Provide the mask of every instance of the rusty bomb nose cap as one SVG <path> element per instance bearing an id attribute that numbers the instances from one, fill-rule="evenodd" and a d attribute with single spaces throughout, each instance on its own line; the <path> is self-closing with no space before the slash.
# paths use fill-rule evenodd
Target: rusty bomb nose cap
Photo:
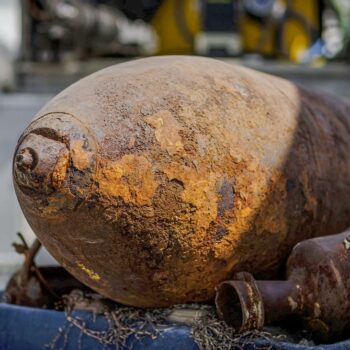
<path id="1" fill-rule="evenodd" d="M 14 173 L 16 181 L 19 185 L 43 194 L 49 194 L 60 188 L 65 180 L 70 158 L 70 153 L 66 145 L 62 142 L 50 139 L 44 136 L 30 133 L 21 141 L 14 158 Z"/>
<path id="2" fill-rule="evenodd" d="M 13 160 L 13 170 L 14 180 L 20 191 L 30 196 L 36 194 L 50 196 L 67 196 L 74 197 L 78 200 L 85 199 L 90 191 L 96 169 L 96 141 L 89 128 L 73 115 L 59 112 L 52 112 L 39 117 L 31 123 L 20 138 Z"/>

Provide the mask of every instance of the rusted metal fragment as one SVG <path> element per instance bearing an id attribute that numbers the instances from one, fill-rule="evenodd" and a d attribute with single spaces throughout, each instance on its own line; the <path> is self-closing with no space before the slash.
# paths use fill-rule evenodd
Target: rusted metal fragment
<path id="1" fill-rule="evenodd" d="M 18 305 L 47 308 L 48 307 L 55 307 L 62 297 L 73 290 L 77 288 L 83 291 L 89 289 L 78 281 L 60 266 L 44 267 L 37 267 L 34 260 L 38 252 L 41 247 L 41 243 L 36 239 L 30 247 L 27 244 L 22 235 L 18 232 L 18 236 L 22 239 L 22 244 L 13 243 L 17 253 L 24 254 L 25 259 L 20 269 L 11 277 L 6 286 L 4 294 L 4 298 L 5 302 Z"/>
<path id="2" fill-rule="evenodd" d="M 317 233 L 321 235 L 339 232 L 350 225 L 350 125 L 348 104 L 306 91 L 284 80 L 243 68 L 204 58 L 180 56 L 148 58 L 111 67 L 91 75 L 65 90 L 45 106 L 25 131 L 19 142 L 14 159 L 14 180 L 16 192 L 23 211 L 36 234 L 57 260 L 79 279 L 105 296 L 126 304 L 149 307 L 204 300 L 213 297 L 215 286 L 236 271 L 245 270 L 267 277 L 276 274 L 294 244 Z M 25 150 L 22 161 L 15 159 L 32 134 L 64 146 L 69 154 L 66 172 L 55 176 L 57 184 L 48 191 L 43 187 L 27 186 L 31 177 L 31 154 Z M 101 278 L 93 280 L 80 266 L 84 266 Z"/>

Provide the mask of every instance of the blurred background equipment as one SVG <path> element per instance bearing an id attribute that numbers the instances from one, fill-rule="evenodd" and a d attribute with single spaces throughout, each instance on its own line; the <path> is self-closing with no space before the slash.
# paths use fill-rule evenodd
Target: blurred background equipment
<path id="1" fill-rule="evenodd" d="M 316 0 L 292 0 L 279 1 L 271 0 L 260 1 L 258 0 L 249 0 L 244 2 L 244 12 L 241 24 L 241 30 L 245 52 L 257 52 L 267 56 L 286 58 L 295 61 L 303 61 L 307 51 L 317 40 L 321 31 L 319 18 L 320 10 L 320 1 Z"/>
<path id="2" fill-rule="evenodd" d="M 23 59 L 37 61 L 58 61 L 70 52 L 74 52 L 77 58 L 85 58 L 89 56 L 114 55 L 125 55 L 130 56 L 155 54 L 156 46 L 156 36 L 152 27 L 140 19 L 132 20 L 128 19 L 125 14 L 118 9 L 117 3 L 108 5 L 101 1 L 63 0 L 22 0 L 23 24 L 23 38 L 22 55 Z"/>
<path id="3" fill-rule="evenodd" d="M 304 63 L 308 63 L 318 59 L 345 58 L 349 55 L 350 27 L 350 1 L 346 0 L 174 0 L 29 0 L 14 0 L 15 3 L 20 1 L 22 10 L 22 31 L 20 60 L 26 62 L 57 62 L 71 59 L 80 60 L 99 57 L 141 56 L 155 54 L 194 54 L 231 57 L 249 54 L 256 54 L 266 57 Z"/>
<path id="4" fill-rule="evenodd" d="M 201 8 L 201 4 L 200 0 L 165 0 L 159 1 L 159 5 L 151 21 L 157 33 L 159 40 L 158 54 L 189 54 L 194 53 L 194 42 L 196 34 L 199 33 L 201 26 L 200 14 Z"/>
<path id="5" fill-rule="evenodd" d="M 215 56 L 238 56 L 241 52 L 241 39 L 239 31 L 239 27 L 240 11 L 239 2 L 232 0 L 209 0 L 202 3 L 202 30 L 196 36 L 195 50 L 197 54 Z"/>
<path id="6" fill-rule="evenodd" d="M 324 54 L 327 58 L 342 57 L 350 57 L 350 0 L 330 0 L 326 1 L 324 10 L 322 14 L 323 25 L 322 38 L 324 45 Z"/>

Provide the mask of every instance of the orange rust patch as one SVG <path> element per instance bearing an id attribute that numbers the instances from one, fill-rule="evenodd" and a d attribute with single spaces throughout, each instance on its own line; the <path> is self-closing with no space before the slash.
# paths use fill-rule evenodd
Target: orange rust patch
<path id="1" fill-rule="evenodd" d="M 158 185 L 154 178 L 152 168 L 152 164 L 143 156 L 129 155 L 122 156 L 122 159 L 118 162 L 110 164 L 101 169 L 101 173 L 97 180 L 101 192 L 106 195 L 111 196 L 121 196 L 125 202 L 142 205 L 150 205 L 152 202 L 152 198 Z"/>
<path id="2" fill-rule="evenodd" d="M 56 164 L 52 174 L 52 182 L 53 186 L 55 189 L 59 189 L 64 182 L 65 178 L 66 178 L 66 174 L 69 162 L 69 153 L 67 149 L 65 149 L 59 156 Z"/>
<path id="3" fill-rule="evenodd" d="M 83 148 L 83 141 L 81 140 L 74 140 L 73 142 L 72 140 L 71 154 L 72 160 L 75 168 L 76 168 L 81 171 L 82 171 L 88 168 L 90 164 L 89 154 Z"/>
<path id="4" fill-rule="evenodd" d="M 181 137 L 178 133 L 181 129 L 178 123 L 169 111 L 164 110 L 146 118 L 146 122 L 152 126 L 155 130 L 155 136 L 157 140 L 160 144 L 162 148 L 166 150 L 171 156 L 177 153 L 183 153 L 184 149 Z"/>

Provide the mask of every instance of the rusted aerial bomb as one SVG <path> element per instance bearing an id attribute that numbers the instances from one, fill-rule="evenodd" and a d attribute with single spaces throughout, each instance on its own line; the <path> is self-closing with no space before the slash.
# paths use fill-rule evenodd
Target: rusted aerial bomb
<path id="1" fill-rule="evenodd" d="M 340 232 L 350 225 L 350 105 L 336 98 L 309 92 L 285 80 L 211 59 L 183 57 L 147 58 L 110 67 L 81 80 L 58 95 L 41 110 L 20 138 L 14 157 L 14 183 L 19 202 L 30 225 L 40 240 L 60 263 L 78 279 L 105 296 L 125 304 L 146 307 L 166 306 L 177 303 L 205 301 L 214 296 L 215 286 L 237 271 L 249 271 L 260 277 L 272 277 L 278 272 L 293 246 L 302 239 Z"/>

